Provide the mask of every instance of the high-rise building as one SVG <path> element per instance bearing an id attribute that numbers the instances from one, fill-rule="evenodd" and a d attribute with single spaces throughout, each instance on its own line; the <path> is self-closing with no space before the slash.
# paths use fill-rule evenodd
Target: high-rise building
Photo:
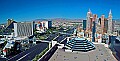
<path id="1" fill-rule="evenodd" d="M 94 13 L 93 18 L 96 24 L 97 22 L 98 24 L 98 17 L 96 13 L 95 15 Z"/>
<path id="2" fill-rule="evenodd" d="M 113 21 L 115 22 L 114 25 L 114 32 L 117 32 L 117 35 L 120 35 L 120 21 L 118 20 Z"/>
<path id="3" fill-rule="evenodd" d="M 48 29 L 52 27 L 52 21 L 35 21 L 37 31 L 38 30 L 40 30 L 45 28 Z"/>
<path id="4" fill-rule="evenodd" d="M 7 19 L 7 26 L 9 26 L 13 21 L 13 19 Z"/>
<path id="5" fill-rule="evenodd" d="M 29 36 L 33 35 L 34 26 L 34 22 L 17 22 L 19 23 L 14 23 L 14 29 L 15 37 L 20 37 Z"/>
<path id="6" fill-rule="evenodd" d="M 106 18 L 104 21 L 104 33 L 107 33 L 108 27 L 108 20 Z"/>
<path id="7" fill-rule="evenodd" d="M 86 31 L 86 36 L 89 37 L 91 37 L 92 33 L 91 35 L 92 29 L 92 13 L 90 9 L 89 10 L 87 13 L 87 20 L 86 25 L 86 29 L 85 33 Z"/>
<path id="8" fill-rule="evenodd" d="M 90 26 L 89 30 L 92 31 L 93 21 L 93 17 L 90 17 Z"/>
<path id="9" fill-rule="evenodd" d="M 87 30 L 90 30 L 90 26 L 92 19 L 91 21 L 92 13 L 90 9 L 89 10 L 87 13 L 87 24 L 86 22 L 87 27 L 86 25 Z"/>
<path id="10" fill-rule="evenodd" d="M 101 31 L 103 35 L 104 33 L 104 22 L 105 18 L 103 14 L 101 17 Z"/>
<path id="11" fill-rule="evenodd" d="M 43 26 L 47 28 L 47 29 L 52 27 L 52 21 L 41 21 L 43 22 Z"/>
<path id="12" fill-rule="evenodd" d="M 112 29 L 113 31 L 112 26 L 112 14 L 111 10 L 110 10 L 108 18 L 108 33 L 111 34 L 112 34 Z"/>
<path id="13" fill-rule="evenodd" d="M 14 28 L 14 23 L 18 23 L 12 19 L 7 19 L 7 27 L 5 28 L 9 29 L 7 28 L 12 29 Z"/>
<path id="14" fill-rule="evenodd" d="M 88 20 L 83 20 L 83 29 L 85 32 L 86 28 L 86 21 Z"/>
<path id="15" fill-rule="evenodd" d="M 112 21 L 112 31 L 114 31 L 115 23 L 115 21 Z"/>
<path id="16" fill-rule="evenodd" d="M 95 42 L 95 38 L 96 26 L 97 15 L 96 14 L 93 16 L 92 23 L 92 42 Z"/>

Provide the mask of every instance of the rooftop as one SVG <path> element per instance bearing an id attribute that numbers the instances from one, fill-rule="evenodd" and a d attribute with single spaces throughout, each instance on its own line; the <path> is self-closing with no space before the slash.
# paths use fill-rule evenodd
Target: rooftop
<path id="1" fill-rule="evenodd" d="M 104 48 L 104 44 L 95 44 L 96 48 L 95 50 L 87 52 L 66 52 L 62 49 L 58 49 L 54 54 L 49 60 L 50 61 L 117 61 L 112 54 L 111 54 L 109 49 L 105 47 Z"/>

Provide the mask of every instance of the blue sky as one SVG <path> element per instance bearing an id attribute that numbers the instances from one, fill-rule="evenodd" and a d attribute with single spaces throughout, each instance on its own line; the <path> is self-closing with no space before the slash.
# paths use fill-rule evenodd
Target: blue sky
<path id="1" fill-rule="evenodd" d="M 89 8 L 91 9 L 92 13 L 96 14 L 100 17 L 103 13 L 104 14 L 106 18 L 107 17 L 110 9 L 112 10 L 113 18 L 115 19 L 119 19 L 120 17 L 120 0 L 0 0 L 0 23 L 5 23 L 9 17 L 10 18 L 11 18 L 17 21 L 26 21 L 42 18 L 73 18 L 86 19 L 86 14 Z"/>

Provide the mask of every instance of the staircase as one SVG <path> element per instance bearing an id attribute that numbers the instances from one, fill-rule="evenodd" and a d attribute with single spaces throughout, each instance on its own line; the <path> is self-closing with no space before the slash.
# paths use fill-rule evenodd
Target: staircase
<path id="1" fill-rule="evenodd" d="M 88 40 L 81 38 L 75 38 L 71 40 L 66 44 L 66 46 L 67 48 L 73 51 L 81 51 L 85 52 L 90 51 L 95 49 L 95 46 L 91 43 L 93 42 L 89 42 Z"/>

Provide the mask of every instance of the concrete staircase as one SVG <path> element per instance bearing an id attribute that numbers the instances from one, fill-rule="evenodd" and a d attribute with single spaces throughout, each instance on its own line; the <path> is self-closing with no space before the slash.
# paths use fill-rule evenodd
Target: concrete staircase
<path id="1" fill-rule="evenodd" d="M 73 51 L 81 51 L 85 52 L 90 51 L 95 49 L 95 47 L 92 42 L 88 42 L 90 41 L 83 39 L 84 40 L 81 39 L 79 40 L 75 38 L 71 40 L 66 44 L 66 46 L 67 48 Z"/>

